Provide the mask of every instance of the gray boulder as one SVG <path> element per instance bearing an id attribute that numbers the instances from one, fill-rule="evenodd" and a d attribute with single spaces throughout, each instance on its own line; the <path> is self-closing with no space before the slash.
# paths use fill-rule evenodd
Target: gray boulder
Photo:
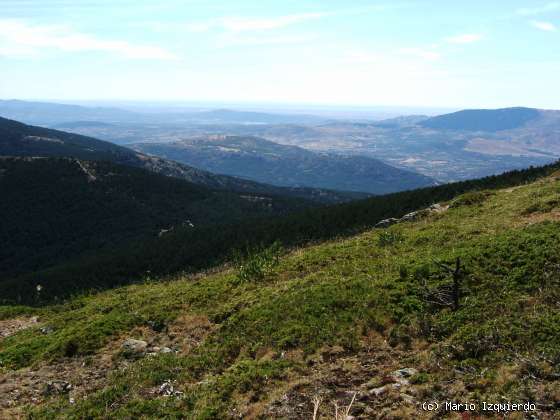
<path id="1" fill-rule="evenodd" d="M 146 352 L 148 346 L 147 342 L 143 341 L 144 340 L 127 339 L 122 345 L 123 350 L 125 353 L 132 354 L 142 354 Z"/>
<path id="2" fill-rule="evenodd" d="M 391 226 L 399 222 L 399 219 L 393 218 L 388 218 L 390 219 L 386 219 L 382 220 L 375 225 L 376 228 L 386 228 Z"/>

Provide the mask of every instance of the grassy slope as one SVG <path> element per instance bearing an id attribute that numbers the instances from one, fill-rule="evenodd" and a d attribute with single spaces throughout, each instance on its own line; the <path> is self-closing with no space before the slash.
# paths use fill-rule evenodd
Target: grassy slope
<path id="1" fill-rule="evenodd" d="M 151 331 L 146 325 L 167 325 L 172 330 L 181 319 L 205 319 L 209 326 L 197 343 L 177 353 L 144 358 L 112 372 L 97 392 L 70 405 L 66 396 L 49 400 L 31 409 L 34 418 L 68 417 L 145 418 L 177 417 L 224 418 L 238 414 L 271 416 L 282 395 L 300 394 L 303 409 L 309 417 L 312 393 L 323 392 L 327 400 L 322 412 L 326 417 L 342 391 L 365 389 L 358 365 L 350 363 L 366 351 L 372 360 L 383 352 L 386 369 L 413 366 L 420 370 L 408 392 L 418 401 L 434 399 L 501 401 L 502 396 L 513 401 L 535 400 L 543 411 L 559 407 L 560 316 L 557 309 L 560 295 L 559 216 L 560 182 L 553 177 L 513 189 L 464 196 L 447 212 L 412 223 L 395 225 L 386 231 L 375 229 L 351 238 L 300 249 L 282 256 L 279 265 L 261 281 L 238 282 L 233 269 L 206 275 L 131 286 L 73 300 L 65 304 L 38 309 L 0 308 L 0 318 L 11 318 L 18 314 L 38 315 L 41 325 L 53 326 L 55 332 L 45 335 L 33 327 L 0 341 L 0 362 L 6 374 L 26 366 L 36 368 L 68 356 L 94 358 L 117 347 L 121 337 L 153 339 L 167 333 Z M 432 304 L 423 284 L 433 291 L 450 279 L 435 261 L 451 263 L 460 256 L 466 269 L 460 310 Z M 391 393 L 354 405 L 366 417 L 373 406 L 377 412 L 408 417 L 417 412 L 414 403 L 406 403 L 400 395 Z M 179 397 L 159 397 L 147 391 L 168 380 L 175 380 L 175 386 L 184 393 Z M 351 373 L 356 379 L 343 386 L 318 379 L 337 368 L 335 378 Z M 369 381 L 382 384 L 388 372 L 380 368 L 369 373 Z M 375 336 L 378 347 L 370 344 Z"/>

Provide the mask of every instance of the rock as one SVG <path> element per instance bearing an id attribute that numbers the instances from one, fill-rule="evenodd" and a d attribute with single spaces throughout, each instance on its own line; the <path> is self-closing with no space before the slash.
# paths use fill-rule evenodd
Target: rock
<path id="1" fill-rule="evenodd" d="M 399 384 L 404 385 L 408 385 L 409 383 L 408 378 L 409 378 L 418 373 L 418 370 L 413 368 L 404 368 L 392 372 L 391 377 Z"/>
<path id="2" fill-rule="evenodd" d="M 157 332 L 162 332 L 166 327 L 166 326 L 163 322 L 159 321 L 148 320 L 147 323 L 150 327 L 153 330 Z"/>
<path id="3" fill-rule="evenodd" d="M 68 393 L 72 389 L 72 385 L 65 381 L 60 381 L 57 380 L 53 381 L 48 381 L 45 386 L 43 394 L 47 396 L 49 395 L 62 394 Z"/>
<path id="4" fill-rule="evenodd" d="M 399 219 L 394 218 L 390 218 L 382 220 L 375 225 L 376 228 L 386 228 L 398 223 L 403 222 L 410 222 L 415 221 L 419 219 L 432 213 L 441 213 L 448 210 L 449 206 L 443 206 L 438 203 L 436 203 L 425 209 L 411 212 L 405 215 Z"/>
<path id="5" fill-rule="evenodd" d="M 369 392 L 369 395 L 378 396 L 380 396 L 384 394 L 388 391 L 390 387 L 389 385 L 387 385 L 380 387 L 371 389 Z"/>
<path id="6" fill-rule="evenodd" d="M 158 234 L 158 237 L 161 237 L 167 234 L 168 233 L 173 231 L 174 227 L 173 226 L 168 229 L 161 229 Z"/>
<path id="7" fill-rule="evenodd" d="M 54 328 L 50 326 L 44 326 L 46 327 L 41 327 L 40 330 L 41 333 L 47 335 L 53 332 L 54 330 Z"/>
<path id="8" fill-rule="evenodd" d="M 156 393 L 163 396 L 179 396 L 183 394 L 181 391 L 175 390 L 173 383 L 170 381 L 166 381 L 157 389 Z"/>
<path id="9" fill-rule="evenodd" d="M 173 352 L 174 351 L 170 348 L 168 347 L 164 347 L 160 349 L 159 352 L 164 354 Z"/>
<path id="10" fill-rule="evenodd" d="M 390 219 L 386 219 L 382 220 L 375 225 L 376 228 L 386 228 L 391 226 L 399 222 L 399 219 L 393 218 L 388 218 Z"/>
<path id="11" fill-rule="evenodd" d="M 142 340 L 128 339 L 123 343 L 122 347 L 125 352 L 131 354 L 142 354 L 146 352 L 148 346 L 147 342 L 146 342 Z"/>
<path id="12" fill-rule="evenodd" d="M 414 211 L 403 216 L 400 220 L 400 221 L 405 222 L 415 221 L 421 216 L 422 212 L 423 211 Z"/>
<path id="13" fill-rule="evenodd" d="M 403 368 L 392 372 L 392 376 L 397 377 L 401 377 L 408 378 L 418 373 L 418 370 L 414 368 Z"/>
<path id="14" fill-rule="evenodd" d="M 441 204 L 437 203 L 435 204 L 434 204 L 428 208 L 428 211 L 432 213 L 441 213 L 446 211 L 449 209 L 449 205 L 443 206 Z"/>

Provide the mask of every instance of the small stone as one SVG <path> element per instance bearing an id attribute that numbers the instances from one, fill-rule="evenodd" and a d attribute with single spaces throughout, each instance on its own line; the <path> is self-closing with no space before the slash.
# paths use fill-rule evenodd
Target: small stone
<path id="1" fill-rule="evenodd" d="M 65 381 L 60 381 L 56 380 L 54 381 L 48 381 L 45 386 L 45 388 L 43 394 L 46 395 L 62 394 L 67 393 L 72 389 L 72 385 L 69 383 Z"/>
<path id="2" fill-rule="evenodd" d="M 54 330 L 54 328 L 50 326 L 44 326 L 46 327 L 41 327 L 40 330 L 41 333 L 47 335 L 53 332 Z"/>
<path id="3" fill-rule="evenodd" d="M 369 392 L 370 395 L 378 396 L 382 395 L 388 391 L 389 387 L 390 386 L 386 385 L 381 387 L 371 389 Z"/>
<path id="4" fill-rule="evenodd" d="M 392 376 L 395 377 L 399 377 L 408 378 L 413 376 L 418 373 L 418 370 L 414 368 L 403 368 L 392 372 Z"/>
<path id="5" fill-rule="evenodd" d="M 135 354 L 142 354 L 146 352 L 148 344 L 144 341 L 142 340 L 128 339 L 123 343 L 122 347 L 123 349 L 126 353 Z"/>
<path id="6" fill-rule="evenodd" d="M 418 373 L 418 370 L 413 368 L 404 368 L 392 372 L 391 377 L 399 384 L 404 385 L 408 385 L 409 383 L 408 378 L 409 378 Z"/>
<path id="7" fill-rule="evenodd" d="M 158 394 L 166 397 L 173 396 L 177 397 L 182 395 L 183 393 L 182 392 L 175 389 L 172 382 L 170 381 L 165 381 L 165 382 L 161 384 L 156 392 Z"/>
<path id="8" fill-rule="evenodd" d="M 388 218 L 390 219 L 386 219 L 382 220 L 375 225 L 376 228 L 386 228 L 391 226 L 399 222 L 399 220 L 395 218 Z"/>
<path id="9" fill-rule="evenodd" d="M 174 351 L 170 348 L 168 347 L 164 347 L 160 349 L 159 352 L 164 354 L 173 352 Z"/>

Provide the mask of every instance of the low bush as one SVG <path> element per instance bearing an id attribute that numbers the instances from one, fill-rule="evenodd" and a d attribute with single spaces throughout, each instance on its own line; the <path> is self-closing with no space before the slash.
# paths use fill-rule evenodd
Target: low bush
<path id="1" fill-rule="evenodd" d="M 379 247 L 384 247 L 399 244 L 397 243 L 402 243 L 404 239 L 403 235 L 399 232 L 389 231 L 384 231 L 379 234 L 378 243 Z"/>
<path id="2" fill-rule="evenodd" d="M 238 282 L 242 283 L 243 282 L 263 280 L 267 275 L 271 273 L 278 264 L 282 248 L 279 242 L 274 242 L 271 246 L 264 248 L 264 247 L 248 249 L 245 254 L 238 251 L 235 254 L 234 258 L 238 271 L 236 278 Z"/>
<path id="3" fill-rule="evenodd" d="M 472 191 L 461 195 L 455 199 L 452 203 L 450 207 L 455 208 L 463 206 L 479 205 L 486 201 L 488 197 L 492 195 L 492 193 L 485 191 Z"/>

